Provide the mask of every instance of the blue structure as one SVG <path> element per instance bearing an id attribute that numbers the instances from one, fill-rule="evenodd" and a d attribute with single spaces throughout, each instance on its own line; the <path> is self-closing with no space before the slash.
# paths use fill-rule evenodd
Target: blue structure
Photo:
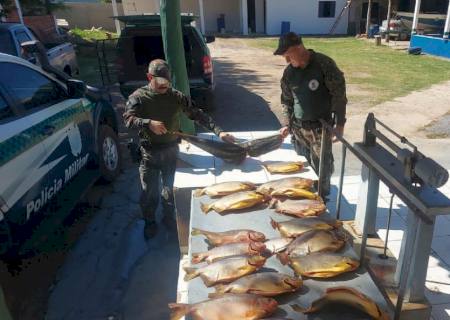
<path id="1" fill-rule="evenodd" d="M 422 48 L 422 52 L 429 54 L 449 58 L 450 60 L 450 39 L 445 39 L 441 37 L 430 36 L 426 35 L 412 35 L 410 45 L 410 47 L 418 47 Z"/>

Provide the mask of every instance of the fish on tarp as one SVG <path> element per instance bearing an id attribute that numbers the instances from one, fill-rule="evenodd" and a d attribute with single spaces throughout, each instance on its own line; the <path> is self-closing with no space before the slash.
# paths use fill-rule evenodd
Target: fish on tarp
<path id="1" fill-rule="evenodd" d="M 314 278 L 329 278 L 334 277 L 343 273 L 354 271 L 360 266 L 359 262 L 353 258 L 335 253 L 313 253 L 306 256 L 301 256 L 289 257 L 289 264 L 298 275 Z"/>
<path id="2" fill-rule="evenodd" d="M 242 191 L 246 191 L 255 190 L 256 188 L 255 184 L 248 182 L 231 181 L 229 182 L 224 182 L 212 185 L 195 191 L 194 194 L 195 197 L 199 197 L 205 194 L 211 197 L 215 197 L 224 196 L 238 192 Z"/>
<path id="3" fill-rule="evenodd" d="M 290 199 L 281 200 L 279 199 L 273 199 L 270 204 L 270 208 L 274 208 L 277 213 L 295 216 L 301 218 L 314 216 L 318 216 L 326 211 L 327 208 L 322 199 L 294 199 L 296 200 Z"/>
<path id="4" fill-rule="evenodd" d="M 171 311 L 170 320 L 178 320 L 185 316 L 190 315 L 195 320 L 234 320 L 238 319 L 247 320 L 255 320 L 262 319 L 274 313 L 278 306 L 277 301 L 272 298 L 249 294 L 225 294 L 214 298 L 194 304 L 189 304 L 171 303 L 168 305 Z"/>
<path id="5" fill-rule="evenodd" d="M 247 155 L 246 149 L 236 144 L 214 140 L 186 134 L 179 132 L 173 132 L 178 136 L 201 149 L 229 163 L 238 164 L 242 163 L 245 159 Z"/>
<path id="6" fill-rule="evenodd" d="M 293 240 L 293 238 L 288 238 L 282 237 L 284 238 L 280 238 L 270 239 L 265 242 L 266 250 L 272 254 L 280 253 L 280 252 L 284 251 L 287 247 Z"/>
<path id="7" fill-rule="evenodd" d="M 342 222 L 338 220 L 332 220 L 324 219 L 317 217 L 308 217 L 300 219 L 297 218 L 282 222 L 278 222 L 272 219 L 271 220 L 271 224 L 274 229 L 278 230 L 283 237 L 293 238 L 301 235 L 306 232 L 313 230 L 331 230 L 342 226 Z"/>
<path id="8" fill-rule="evenodd" d="M 319 195 L 312 192 L 311 191 L 300 188 L 290 187 L 282 187 L 274 190 L 270 193 L 270 196 L 275 197 L 283 197 L 296 198 L 305 199 L 318 200 L 322 200 L 322 199 Z"/>
<path id="9" fill-rule="evenodd" d="M 389 320 L 390 318 L 388 314 L 381 310 L 379 306 L 371 299 L 356 289 L 348 287 L 335 287 L 333 288 L 328 288 L 323 296 L 313 302 L 309 308 L 303 308 L 297 304 L 291 305 L 294 311 L 295 311 L 307 314 L 316 312 L 322 309 L 326 309 L 330 304 L 345 305 L 355 308 L 364 312 L 376 320 Z"/>
<path id="10" fill-rule="evenodd" d="M 265 264 L 267 258 L 257 255 L 251 256 L 247 256 L 235 256 L 216 261 L 206 266 L 197 268 L 191 267 L 185 267 L 183 268 L 186 273 L 184 279 L 186 282 L 199 276 L 203 281 L 207 288 L 220 283 L 229 283 L 241 277 L 257 271 Z"/>
<path id="11" fill-rule="evenodd" d="M 260 255 L 265 251 L 266 247 L 264 243 L 260 242 L 251 242 L 247 243 L 238 243 L 228 244 L 221 246 L 216 247 L 208 251 L 204 252 L 196 253 L 192 253 L 192 263 L 195 264 L 205 261 L 209 263 L 232 256 L 245 255 Z"/>
<path id="12" fill-rule="evenodd" d="M 257 157 L 269 152 L 279 149 L 284 139 L 280 134 L 276 134 L 270 136 L 254 139 L 239 143 L 238 145 L 242 147 L 246 150 L 248 155 L 252 157 Z"/>
<path id="13" fill-rule="evenodd" d="M 207 239 L 209 243 L 214 246 L 219 246 L 227 244 L 243 242 L 250 242 L 254 241 L 257 242 L 261 242 L 265 241 L 266 237 L 263 233 L 252 230 L 247 230 L 243 229 L 239 230 L 232 230 L 221 232 L 214 232 L 203 230 L 196 228 L 192 228 L 191 235 L 193 236 L 200 235 L 204 235 Z"/>
<path id="14" fill-rule="evenodd" d="M 274 190 L 282 188 L 298 188 L 306 190 L 310 190 L 313 186 L 314 180 L 297 177 L 289 177 L 286 178 L 275 180 L 270 181 L 259 186 L 256 191 L 263 194 L 270 195 Z"/>
<path id="15" fill-rule="evenodd" d="M 291 276 L 277 272 L 263 272 L 245 276 L 227 285 L 218 285 L 215 287 L 216 293 L 210 294 L 209 297 L 213 297 L 218 294 L 229 293 L 248 293 L 266 296 L 275 296 L 286 293 L 298 291 L 297 290 L 302 286 L 303 282 L 301 278 Z"/>
<path id="16" fill-rule="evenodd" d="M 326 230 L 311 230 L 302 234 L 296 238 L 289 244 L 284 252 L 278 254 L 278 257 L 282 263 L 286 263 L 290 257 L 303 256 L 318 252 L 335 252 L 343 248 L 346 242 L 344 235 L 339 233 L 334 230 L 330 231 Z"/>
<path id="17" fill-rule="evenodd" d="M 300 161 L 290 161 L 282 162 L 284 161 L 280 161 L 278 162 L 265 162 L 262 164 L 264 168 L 272 174 L 284 174 L 300 172 L 304 167 L 304 163 Z"/>
<path id="18" fill-rule="evenodd" d="M 250 208 L 259 204 L 266 203 L 267 197 L 261 194 L 254 191 L 244 191 L 242 192 L 234 193 L 224 197 L 210 204 L 205 204 L 201 203 L 201 209 L 206 215 L 209 211 L 213 210 L 220 214 L 227 212 Z"/>

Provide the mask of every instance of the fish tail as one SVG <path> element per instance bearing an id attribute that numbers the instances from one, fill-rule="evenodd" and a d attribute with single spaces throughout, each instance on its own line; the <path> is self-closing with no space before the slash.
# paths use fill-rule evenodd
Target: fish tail
<path id="1" fill-rule="evenodd" d="M 194 236 L 203 235 L 204 233 L 204 231 L 200 229 L 196 228 L 192 228 L 191 235 Z"/>
<path id="2" fill-rule="evenodd" d="M 293 305 L 290 305 L 293 310 L 300 313 L 304 313 L 308 312 L 308 309 L 300 306 L 301 305 L 295 304 L 291 304 Z"/>
<path id="3" fill-rule="evenodd" d="M 197 268 L 189 267 L 185 267 L 183 268 L 186 273 L 186 275 L 184 277 L 184 281 L 189 281 L 197 277 L 198 275 L 198 270 Z"/>
<path id="4" fill-rule="evenodd" d="M 199 197 L 203 195 L 204 194 L 204 190 L 206 189 L 197 189 L 193 191 L 193 196 L 195 197 Z"/>
<path id="5" fill-rule="evenodd" d="M 289 263 L 289 257 L 287 253 L 285 252 L 281 252 L 283 253 L 277 253 L 277 257 L 282 264 L 285 265 Z"/>
<path id="6" fill-rule="evenodd" d="M 201 203 L 200 206 L 203 213 L 207 214 L 211 209 L 211 207 L 207 204 Z"/>
<path id="7" fill-rule="evenodd" d="M 176 303 L 169 303 L 168 306 L 171 311 L 170 320 L 176 320 L 181 319 L 181 318 L 189 313 L 191 308 L 190 309 L 190 305 L 186 304 Z"/>
<path id="8" fill-rule="evenodd" d="M 194 253 L 192 254 L 192 258 L 191 260 L 193 264 L 197 264 L 203 261 L 206 257 L 207 256 L 202 253 Z"/>
<path id="9" fill-rule="evenodd" d="M 274 229 L 278 229 L 279 224 L 277 223 L 279 222 L 277 222 L 271 218 L 271 224 L 273 228 Z"/>

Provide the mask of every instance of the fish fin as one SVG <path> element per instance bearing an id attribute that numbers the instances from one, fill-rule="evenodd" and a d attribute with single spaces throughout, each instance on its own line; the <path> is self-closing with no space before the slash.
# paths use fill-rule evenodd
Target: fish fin
<path id="1" fill-rule="evenodd" d="M 300 313 L 304 313 L 308 312 L 308 309 L 300 306 L 301 305 L 295 304 L 291 304 L 293 305 L 290 305 L 293 310 Z"/>
<path id="2" fill-rule="evenodd" d="M 197 189 L 193 191 L 193 196 L 195 197 L 199 197 L 203 195 L 205 191 L 205 189 Z"/>
<path id="3" fill-rule="evenodd" d="M 216 291 L 215 293 L 218 294 L 222 294 L 226 292 L 227 292 L 227 285 L 222 284 L 218 284 L 214 287 Z"/>
<path id="4" fill-rule="evenodd" d="M 202 203 L 201 202 L 200 206 L 203 213 L 207 214 L 211 209 L 210 205 Z"/>
<path id="5" fill-rule="evenodd" d="M 204 233 L 204 231 L 200 229 L 196 228 L 192 228 L 191 234 L 192 236 L 203 235 Z"/>
<path id="6" fill-rule="evenodd" d="M 271 224 L 274 230 L 275 228 L 275 230 L 278 229 L 279 224 L 277 223 L 279 222 L 277 222 L 271 218 Z"/>
<path id="7" fill-rule="evenodd" d="M 189 267 L 185 267 L 183 268 L 186 273 L 186 275 L 184 277 L 184 281 L 188 281 L 193 279 L 197 277 L 198 275 L 198 270 L 197 268 Z"/>
<path id="8" fill-rule="evenodd" d="M 176 320 L 181 319 L 181 318 L 189 313 L 191 308 L 190 305 L 186 304 L 176 303 L 169 303 L 169 305 L 168 306 L 171 311 L 170 319 L 172 320 Z"/>
<path id="9" fill-rule="evenodd" d="M 277 253 L 277 257 L 282 264 L 285 265 L 289 263 L 289 257 L 287 253 L 285 252 L 280 252 L 282 253 Z"/>
<path id="10" fill-rule="evenodd" d="M 220 292 L 213 292 L 215 293 L 210 293 L 208 294 L 208 298 L 213 299 L 221 297 L 226 293 Z"/>
<path id="11" fill-rule="evenodd" d="M 193 252 L 191 261 L 193 264 L 197 264 L 203 261 L 207 256 L 203 253 L 194 253 Z"/>

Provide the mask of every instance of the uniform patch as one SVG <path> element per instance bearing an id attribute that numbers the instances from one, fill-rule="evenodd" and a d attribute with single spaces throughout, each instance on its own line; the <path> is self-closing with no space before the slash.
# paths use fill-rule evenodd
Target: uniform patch
<path id="1" fill-rule="evenodd" d="M 308 86 L 311 91 L 316 91 L 319 87 L 319 81 L 315 79 L 314 79 L 310 81 Z"/>

